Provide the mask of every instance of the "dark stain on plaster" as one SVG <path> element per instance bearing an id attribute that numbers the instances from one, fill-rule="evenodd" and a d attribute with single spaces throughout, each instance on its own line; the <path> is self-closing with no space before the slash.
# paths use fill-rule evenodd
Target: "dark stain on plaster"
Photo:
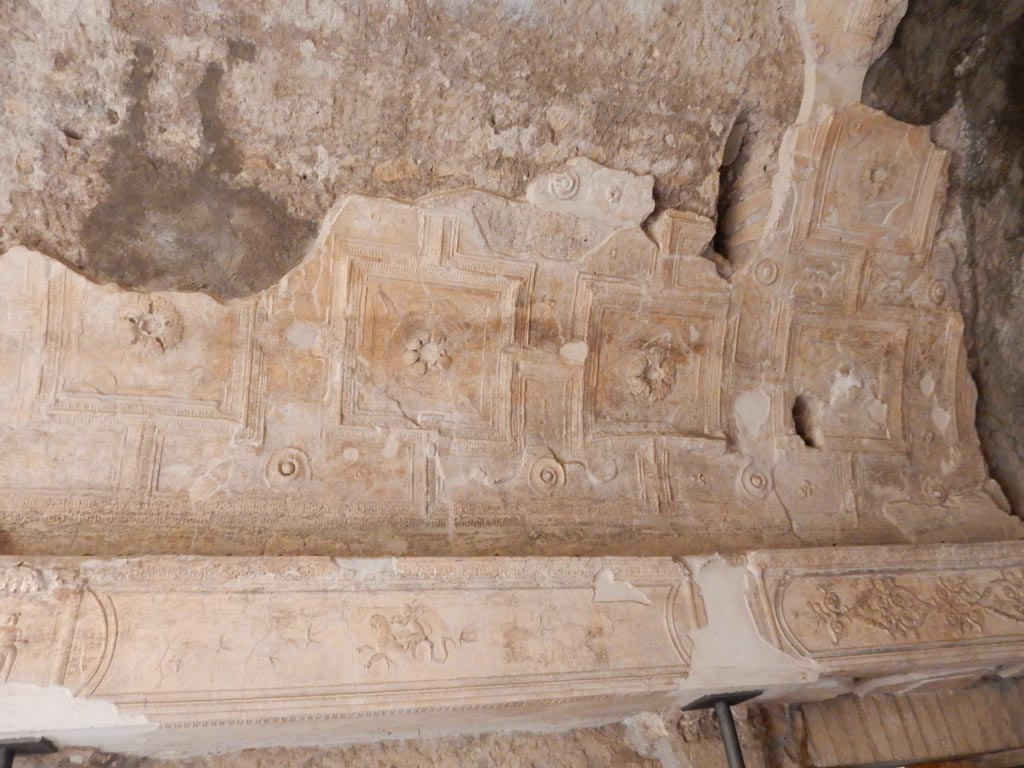
<path id="1" fill-rule="evenodd" d="M 153 48 L 139 43 L 126 87 L 132 104 L 112 145 L 112 156 L 101 172 L 110 189 L 108 196 L 89 212 L 80 235 L 88 258 L 85 265 L 90 275 L 133 288 L 201 291 L 222 299 L 245 296 L 271 286 L 301 259 L 317 229 L 317 222 L 293 217 L 284 206 L 256 187 L 239 184 L 236 179 L 242 170 L 242 159 L 226 128 L 218 105 L 224 69 L 219 63 L 210 63 L 193 95 L 200 111 L 202 137 L 200 156 L 194 170 L 150 155 L 146 145 L 149 86 L 156 72 Z M 250 48 L 236 46 L 240 59 L 249 54 Z"/>
<path id="2" fill-rule="evenodd" d="M 256 58 L 256 45 L 250 41 L 238 39 L 232 39 L 228 41 L 228 52 L 229 56 L 246 62 L 254 62 Z"/>

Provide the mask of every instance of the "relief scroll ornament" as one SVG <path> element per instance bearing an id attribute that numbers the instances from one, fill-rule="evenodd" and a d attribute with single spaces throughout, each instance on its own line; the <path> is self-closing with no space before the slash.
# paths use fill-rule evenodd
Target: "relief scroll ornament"
<path id="1" fill-rule="evenodd" d="M 763 499 L 767 497 L 772 489 L 772 484 L 768 474 L 757 467 L 755 463 L 750 462 L 742 470 L 740 476 L 740 483 L 743 490 L 754 499 Z"/>
<path id="2" fill-rule="evenodd" d="M 552 493 L 558 488 L 565 485 L 566 479 L 565 466 L 554 457 L 542 457 L 534 461 L 530 468 L 529 478 L 531 486 L 539 493 L 548 494 Z"/>
<path id="3" fill-rule="evenodd" d="M 759 261 L 754 268 L 753 274 L 756 281 L 763 286 L 771 286 L 777 281 L 779 274 L 779 267 L 777 262 L 771 259 L 766 258 Z"/>
<path id="4" fill-rule="evenodd" d="M 819 585 L 820 599 L 807 603 L 820 625 L 826 626 L 833 645 L 840 645 L 858 623 L 881 629 L 892 640 L 921 639 L 923 629 L 930 620 L 938 621 L 945 630 L 957 637 L 983 632 L 989 615 L 994 615 L 1019 623 L 1024 623 L 1024 570 L 1005 570 L 996 578 L 981 582 L 962 576 L 939 577 L 928 592 L 912 588 L 894 576 L 881 576 L 871 579 L 849 599 L 845 600 L 832 584 Z"/>
<path id="5" fill-rule="evenodd" d="M 573 169 L 566 169 L 561 172 L 554 174 L 547 178 L 545 187 L 548 194 L 560 200 L 568 200 L 574 198 L 579 191 L 580 183 L 579 175 Z"/>

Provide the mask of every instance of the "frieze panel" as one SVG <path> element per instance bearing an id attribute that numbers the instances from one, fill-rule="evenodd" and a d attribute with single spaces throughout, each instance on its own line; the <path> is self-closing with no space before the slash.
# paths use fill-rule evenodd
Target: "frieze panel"
<path id="1" fill-rule="evenodd" d="M 832 669 L 883 669 L 895 659 L 919 659 L 935 663 L 984 663 L 989 659 L 1019 652 L 1024 645 L 1024 562 L 1015 543 L 975 545 L 972 557 L 957 557 L 952 547 L 870 548 L 842 552 L 830 562 L 828 557 L 801 558 L 796 552 L 760 553 L 752 558 L 750 601 L 765 635 L 781 649 L 819 661 Z"/>
<path id="2" fill-rule="evenodd" d="M 397 710 L 419 719 L 437 711 L 469 713 L 523 706 L 540 709 L 591 694 L 640 709 L 657 703 L 670 708 L 704 693 L 709 675 L 730 688 L 753 683 L 772 693 L 833 693 L 849 677 L 905 680 L 908 674 L 992 673 L 1019 658 L 1024 645 L 1024 559 L 1019 542 L 938 547 L 828 548 L 760 552 L 691 561 L 701 571 L 695 580 L 687 565 L 670 558 L 418 558 L 406 559 L 248 558 L 6 559 L 0 569 L 0 675 L 8 683 L 62 686 L 79 699 L 93 697 L 160 726 L 158 734 L 177 728 L 302 723 L 320 719 L 385 723 Z M 748 599 L 752 624 L 733 611 L 706 613 L 701 590 L 720 599 Z M 736 666 L 734 649 L 759 646 L 764 639 L 783 653 L 760 656 L 757 667 Z M 729 634 L 728 657 L 716 647 Z"/>
<path id="3" fill-rule="evenodd" d="M 499 706 L 525 698 L 539 702 L 573 686 L 605 685 L 605 695 L 636 694 L 656 680 L 666 688 L 689 673 L 691 644 L 689 633 L 705 623 L 703 609 L 686 567 L 666 559 L 608 559 L 350 560 L 155 560 L 6 564 L 0 572 L 9 588 L 0 611 L 0 676 L 11 681 L 63 684 L 81 696 L 95 696 L 114 703 L 126 713 L 142 712 L 164 724 L 194 722 L 197 711 L 240 722 L 256 713 L 281 717 L 312 710 L 373 714 L 393 701 L 417 708 L 406 696 L 411 686 L 454 707 Z"/>

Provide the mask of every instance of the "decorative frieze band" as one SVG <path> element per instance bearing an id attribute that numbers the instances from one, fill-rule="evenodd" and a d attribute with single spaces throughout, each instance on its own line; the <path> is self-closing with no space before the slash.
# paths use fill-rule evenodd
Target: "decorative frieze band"
<path id="1" fill-rule="evenodd" d="M 103 699 L 127 713 L 141 713 L 165 725 L 197 725 L 207 720 L 300 719 L 314 713 L 364 717 L 399 709 L 490 708 L 592 695 L 609 699 L 670 692 L 690 671 L 691 632 L 703 623 L 703 612 L 687 567 L 668 559 L 380 559 L 376 560 L 151 558 L 125 561 L 40 560 L 26 565 L 10 559 L 0 571 L 3 590 L 0 626 L 0 670 L 10 682 L 64 686 L 78 695 Z"/>
<path id="2" fill-rule="evenodd" d="M 830 671 L 873 672 L 901 671 L 904 666 L 979 665 L 1011 661 L 1024 652 L 1024 547 L 1018 541 L 985 544 L 926 547 L 872 547 L 825 550 L 763 552 L 750 556 L 750 603 L 764 637 L 779 649 L 820 662 Z"/>

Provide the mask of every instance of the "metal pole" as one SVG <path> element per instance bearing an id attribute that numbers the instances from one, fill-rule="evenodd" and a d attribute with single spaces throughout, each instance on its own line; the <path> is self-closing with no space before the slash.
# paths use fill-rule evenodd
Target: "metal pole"
<path id="1" fill-rule="evenodd" d="M 53 753 L 57 751 L 55 745 L 47 739 L 43 738 L 30 739 L 0 740 L 0 768 L 12 768 L 16 756 L 20 754 L 42 754 Z"/>
<path id="2" fill-rule="evenodd" d="M 715 702 L 714 707 L 720 727 L 721 734 L 729 768 L 746 768 L 730 706 L 727 701 L 721 700 Z"/>

